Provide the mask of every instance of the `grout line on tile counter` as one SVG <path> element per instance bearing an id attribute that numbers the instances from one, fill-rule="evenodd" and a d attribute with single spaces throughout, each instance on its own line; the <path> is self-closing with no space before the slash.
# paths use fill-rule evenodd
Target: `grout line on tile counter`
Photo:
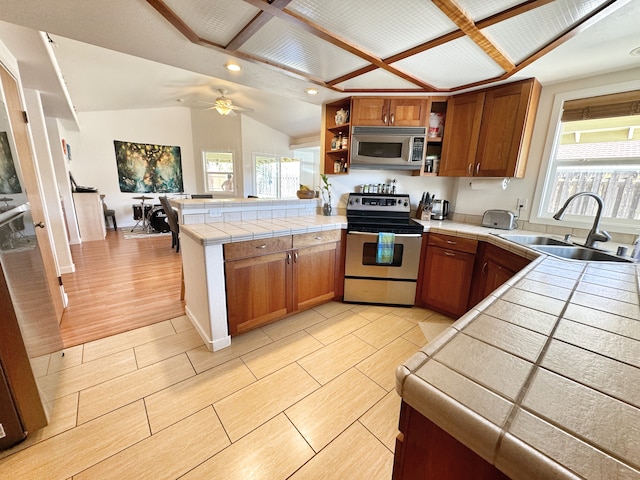
<path id="1" fill-rule="evenodd" d="M 558 328 L 559 324 L 570 304 L 571 300 L 587 270 L 587 264 L 582 269 L 581 273 L 575 281 L 570 294 L 566 301 L 564 306 L 558 316 L 553 327 L 548 336 L 536 360 L 533 364 L 521 388 L 513 402 L 510 412 L 500 432 L 494 452 L 493 464 L 496 464 L 504 437 L 509 430 L 519 410 L 523 408 L 521 405 L 533 381 L 533 379 L 537 373 L 550 345 L 554 338 L 555 333 Z"/>

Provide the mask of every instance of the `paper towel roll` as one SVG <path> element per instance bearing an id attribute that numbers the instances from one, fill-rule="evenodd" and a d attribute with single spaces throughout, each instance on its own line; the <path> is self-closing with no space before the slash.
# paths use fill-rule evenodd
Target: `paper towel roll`
<path id="1" fill-rule="evenodd" d="M 470 183 L 471 190 L 506 190 L 507 186 L 509 182 L 509 178 L 505 178 L 501 179 L 473 179 Z"/>

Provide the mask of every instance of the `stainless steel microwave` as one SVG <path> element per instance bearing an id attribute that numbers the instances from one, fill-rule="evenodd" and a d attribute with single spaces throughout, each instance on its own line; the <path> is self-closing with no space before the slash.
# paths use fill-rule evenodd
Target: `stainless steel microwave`
<path id="1" fill-rule="evenodd" d="M 355 126 L 352 131 L 350 168 L 383 169 L 413 169 L 420 168 L 426 149 L 426 127 L 361 127 Z"/>

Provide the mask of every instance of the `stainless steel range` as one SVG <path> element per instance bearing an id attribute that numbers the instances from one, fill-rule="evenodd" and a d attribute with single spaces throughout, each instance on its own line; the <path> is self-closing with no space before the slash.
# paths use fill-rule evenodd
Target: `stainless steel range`
<path id="1" fill-rule="evenodd" d="M 410 218 L 410 199 L 408 194 L 378 194 L 350 193 L 347 204 L 347 215 L 348 225 L 346 245 L 344 301 L 348 302 L 410 306 L 414 305 L 419 264 L 423 226 Z"/>

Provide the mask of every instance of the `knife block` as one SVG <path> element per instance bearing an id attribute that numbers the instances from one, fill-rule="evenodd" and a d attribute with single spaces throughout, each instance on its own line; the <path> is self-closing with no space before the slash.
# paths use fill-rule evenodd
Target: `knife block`
<path id="1" fill-rule="evenodd" d="M 424 208 L 422 204 L 419 204 L 417 209 L 416 212 L 415 218 L 418 220 L 425 221 L 429 221 L 431 217 L 431 209 L 430 207 Z"/>

